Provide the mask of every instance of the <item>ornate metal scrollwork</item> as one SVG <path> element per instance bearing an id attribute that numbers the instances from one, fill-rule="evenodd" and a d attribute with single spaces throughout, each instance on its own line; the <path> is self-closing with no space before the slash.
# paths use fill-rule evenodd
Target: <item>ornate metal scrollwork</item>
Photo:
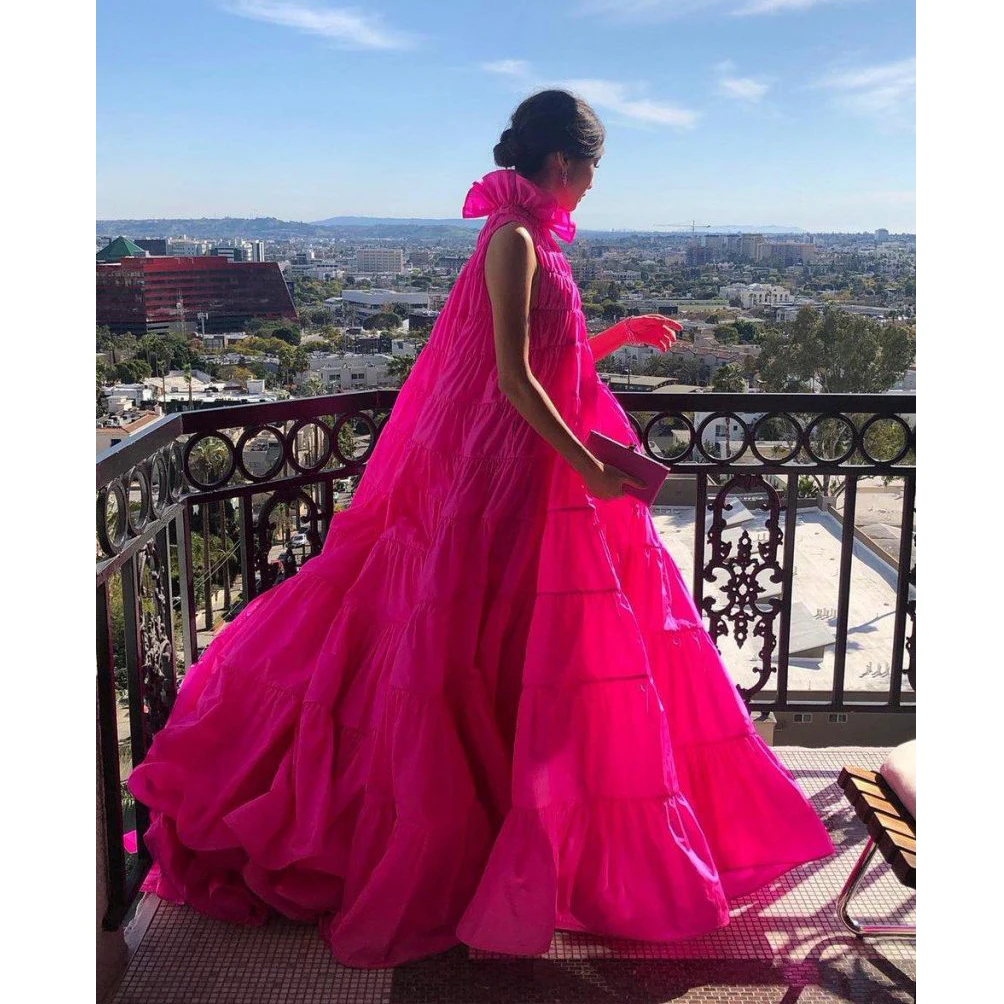
<path id="1" fill-rule="evenodd" d="M 260 580 L 257 592 L 262 593 L 280 581 L 279 569 L 269 559 L 269 553 L 273 547 L 271 517 L 276 507 L 283 503 L 297 505 L 302 504 L 307 510 L 309 521 L 309 528 L 304 531 L 311 545 L 311 558 L 321 551 L 321 539 L 319 528 L 321 515 L 317 503 L 303 489 L 288 488 L 277 490 L 262 507 L 257 515 L 255 539 L 255 560 Z M 296 569 L 284 568 L 283 577 L 293 573 Z"/>
<path id="2" fill-rule="evenodd" d="M 763 578 L 776 585 L 783 581 L 783 571 L 779 558 L 783 541 L 780 517 L 782 506 L 778 492 L 758 474 L 740 474 L 732 478 L 719 490 L 709 508 L 713 515 L 706 537 L 712 553 L 703 571 L 704 580 L 713 584 L 719 571 L 728 575 L 723 588 L 724 606 L 716 606 L 717 596 L 704 596 L 701 606 L 710 619 L 709 631 L 715 640 L 731 633 L 740 649 L 745 645 L 752 625 L 752 634 L 763 642 L 759 652 L 758 680 L 749 688 L 738 688 L 746 702 L 765 686 L 774 670 L 772 657 L 777 645 L 776 620 L 781 610 L 781 599 L 777 596 L 764 596 L 766 585 Z M 731 508 L 728 496 L 752 491 L 763 492 L 767 498 L 755 507 L 768 513 L 765 525 L 767 539 L 754 544 L 748 530 L 743 529 L 737 541 L 733 542 L 722 538 L 727 526 L 726 512 Z"/>
<path id="3" fill-rule="evenodd" d="M 175 654 L 173 649 L 170 619 L 172 615 L 169 593 L 169 569 L 163 566 L 156 541 L 152 541 L 139 551 L 137 567 L 140 601 L 139 648 L 143 701 L 144 743 L 148 747 L 153 737 L 165 724 L 176 697 Z"/>
<path id="4" fill-rule="evenodd" d="M 905 640 L 905 647 L 907 658 L 907 662 L 904 672 L 911 687 L 916 693 L 916 679 L 915 646 L 916 633 L 915 612 L 916 603 L 915 599 L 910 599 L 906 606 L 906 612 L 910 622 L 910 630 Z"/>
<path id="5" fill-rule="evenodd" d="M 181 498 L 180 485 L 176 491 L 172 481 L 173 445 L 157 451 L 99 489 L 96 498 L 96 533 L 99 558 L 110 558 L 120 553 L 132 539 L 141 534 L 154 521 L 162 517 L 169 504 Z"/>
<path id="6" fill-rule="evenodd" d="M 911 687 L 916 693 L 916 597 L 911 597 L 906 604 L 906 615 L 909 620 L 909 632 L 905 639 L 906 662 L 904 672 Z M 916 565 L 910 571 L 909 577 L 911 586 L 916 587 Z"/>

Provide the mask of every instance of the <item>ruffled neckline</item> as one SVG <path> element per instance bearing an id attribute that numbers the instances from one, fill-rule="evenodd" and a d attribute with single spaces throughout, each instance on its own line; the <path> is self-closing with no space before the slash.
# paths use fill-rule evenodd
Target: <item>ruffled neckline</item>
<path id="1" fill-rule="evenodd" d="M 560 208 L 554 196 L 512 169 L 500 169 L 484 176 L 481 181 L 475 182 L 467 194 L 462 213 L 464 218 L 478 218 L 506 208 L 514 207 L 526 210 L 561 239 L 567 242 L 574 241 L 576 226 L 568 210 Z"/>

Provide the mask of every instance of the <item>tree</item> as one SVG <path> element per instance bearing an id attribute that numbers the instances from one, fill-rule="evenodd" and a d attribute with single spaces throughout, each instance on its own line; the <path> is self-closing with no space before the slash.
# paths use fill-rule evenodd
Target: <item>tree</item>
<path id="1" fill-rule="evenodd" d="M 742 369 L 738 364 L 730 363 L 718 368 L 714 375 L 712 382 L 712 389 L 717 392 L 738 393 L 745 392 L 747 388 Z"/>
<path id="2" fill-rule="evenodd" d="M 138 383 L 152 376 L 152 369 L 145 359 L 133 358 L 120 363 L 115 368 L 116 379 L 122 383 L 131 384 Z"/>
<path id="3" fill-rule="evenodd" d="M 170 340 L 161 336 L 148 334 L 138 340 L 136 348 L 138 356 L 146 360 L 150 365 L 154 375 L 164 375 L 172 368 L 172 361 L 174 354 L 174 337 Z"/>
<path id="4" fill-rule="evenodd" d="M 324 395 L 325 390 L 325 385 L 323 380 L 319 374 L 314 373 L 309 376 L 303 386 L 304 394 L 311 397 Z"/>
<path id="5" fill-rule="evenodd" d="M 256 335 L 247 337 L 240 342 L 240 352 L 255 355 L 278 355 L 283 348 L 291 348 L 287 343 L 279 339 Z"/>
<path id="6" fill-rule="evenodd" d="M 750 344 L 754 343 L 760 326 L 753 321 L 748 319 L 741 318 L 734 321 L 733 325 L 739 337 L 740 342 L 746 344 Z"/>
<path id="7" fill-rule="evenodd" d="M 284 342 L 278 341 L 277 355 L 279 364 L 279 378 L 281 383 L 286 384 L 292 383 L 297 374 L 307 371 L 309 367 L 309 357 L 305 347 L 301 346 L 292 347 Z"/>
<path id="8" fill-rule="evenodd" d="M 108 326 L 97 326 L 96 331 L 96 351 L 105 353 L 113 365 L 123 362 L 135 353 L 137 340 L 131 333 L 119 334 L 113 334 Z"/>
<path id="9" fill-rule="evenodd" d="M 100 367 L 96 376 L 96 417 L 100 417 L 106 411 L 107 407 L 104 391 L 105 380 L 102 375 Z"/>
<path id="10" fill-rule="evenodd" d="M 248 368 L 236 365 L 226 365 L 218 367 L 217 377 L 228 382 L 238 383 L 246 387 L 247 381 L 255 378 L 255 372 Z"/>
<path id="11" fill-rule="evenodd" d="M 722 324 L 715 327 L 713 333 L 716 341 L 720 344 L 737 344 L 739 341 L 739 334 L 734 324 Z"/>
<path id="12" fill-rule="evenodd" d="M 914 337 L 904 329 L 889 325 L 882 325 L 870 318 L 827 307 L 821 315 L 813 308 L 802 308 L 793 321 L 766 331 L 761 342 L 760 376 L 766 390 L 779 392 L 806 389 L 814 382 L 823 393 L 882 393 L 904 375 L 915 358 Z"/>
<path id="13" fill-rule="evenodd" d="M 365 320 L 362 324 L 363 329 L 368 330 L 395 330 L 400 327 L 402 319 L 395 313 L 388 311 L 382 311 L 372 315 Z"/>
<path id="14" fill-rule="evenodd" d="M 325 324 L 317 333 L 322 337 L 324 346 L 328 351 L 333 352 L 342 351 L 344 348 L 344 334 L 342 330 L 330 324 Z"/>
<path id="15" fill-rule="evenodd" d="M 882 325 L 870 318 L 827 306 L 821 315 L 811 308 L 802 308 L 793 322 L 768 329 L 761 340 L 759 372 L 765 390 L 787 392 L 818 387 L 823 393 L 881 393 L 887 391 L 906 371 L 914 358 L 915 338 L 910 331 L 890 325 Z M 818 457 L 840 456 L 850 446 L 849 431 L 844 423 L 835 419 L 827 419 L 817 424 L 813 437 L 813 447 Z M 870 433 L 867 445 L 879 457 L 895 455 L 896 435 L 902 443 L 902 431 L 877 422 Z M 831 473 L 816 479 L 824 495 L 835 497 L 843 491 L 844 481 Z M 854 464 L 866 463 L 865 459 L 857 454 L 848 461 Z M 858 427 L 867 416 L 850 415 Z"/>
<path id="16" fill-rule="evenodd" d="M 284 326 L 280 326 L 272 329 L 269 333 L 272 338 L 279 339 L 288 344 L 294 346 L 298 346 L 301 341 L 301 335 L 299 329 Z"/>

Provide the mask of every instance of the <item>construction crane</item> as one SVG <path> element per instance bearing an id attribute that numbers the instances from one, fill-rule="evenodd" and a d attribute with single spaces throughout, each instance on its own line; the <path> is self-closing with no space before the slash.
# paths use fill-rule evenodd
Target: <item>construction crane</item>
<path id="1" fill-rule="evenodd" d="M 673 228 L 677 228 L 689 226 L 691 229 L 692 239 L 696 236 L 695 232 L 697 228 L 706 229 L 712 229 L 714 225 L 707 224 L 701 225 L 697 225 L 695 220 L 681 223 L 672 223 L 656 224 L 654 229 Z"/>

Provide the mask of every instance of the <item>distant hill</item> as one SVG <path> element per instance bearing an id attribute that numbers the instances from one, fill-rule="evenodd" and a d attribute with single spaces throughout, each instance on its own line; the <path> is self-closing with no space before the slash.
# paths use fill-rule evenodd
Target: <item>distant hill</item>
<path id="1" fill-rule="evenodd" d="M 96 233 L 113 237 L 122 236 L 133 239 L 189 236 L 194 239 L 215 239 L 252 238 L 278 240 L 294 238 L 327 238 L 338 237 L 417 240 L 456 237 L 469 237 L 483 226 L 484 219 L 389 218 L 354 216 L 336 216 L 325 220 L 309 222 L 287 221 L 272 217 L 239 218 L 139 219 L 105 219 L 96 221 Z M 696 234 L 749 232 L 775 235 L 805 233 L 800 227 L 784 225 L 728 225 L 711 229 L 703 228 Z M 580 230 L 582 234 L 596 237 L 642 233 L 678 236 L 689 234 L 689 227 L 676 228 Z"/>
<path id="2" fill-rule="evenodd" d="M 286 221 L 271 217 L 241 218 L 218 218 L 176 219 L 157 218 L 153 219 L 135 219 L 97 220 L 97 233 L 115 236 L 121 235 L 135 239 L 144 237 L 161 238 L 186 236 L 197 239 L 249 237 L 253 238 L 282 240 L 293 237 L 331 237 L 331 230 L 311 223 Z"/>
<path id="3" fill-rule="evenodd" d="M 766 234 L 800 234 L 808 232 L 803 228 L 791 225 L 767 225 L 763 224 L 751 225 L 724 225 L 713 227 L 701 227 L 696 229 L 695 235 L 700 236 L 704 234 L 730 234 L 743 233 Z M 685 234 L 690 233 L 690 228 L 686 226 L 680 227 L 659 227 L 657 232 L 669 234 Z"/>
<path id="4" fill-rule="evenodd" d="M 313 221 L 313 225 L 325 227 L 379 227 L 383 226 L 398 227 L 460 227 L 468 229 L 480 229 L 483 224 L 484 219 L 439 219 L 417 218 L 388 218 L 357 216 L 337 216 L 323 220 Z"/>

